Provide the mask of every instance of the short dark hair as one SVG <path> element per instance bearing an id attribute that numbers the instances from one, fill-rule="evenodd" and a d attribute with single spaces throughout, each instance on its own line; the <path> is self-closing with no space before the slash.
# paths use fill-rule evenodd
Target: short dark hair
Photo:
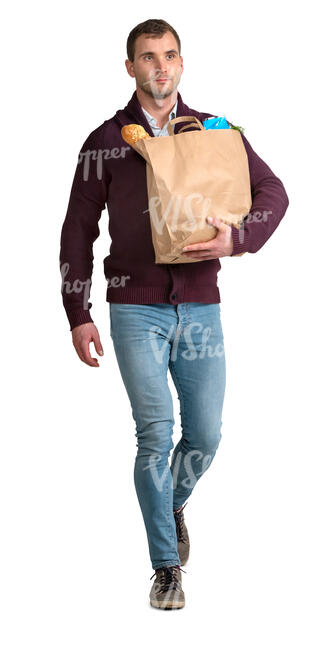
<path id="1" fill-rule="evenodd" d="M 134 61 L 135 51 L 135 42 L 138 36 L 142 34 L 147 34 L 156 38 L 161 38 L 167 31 L 171 32 L 177 41 L 179 53 L 181 55 L 181 44 L 179 36 L 173 27 L 165 21 L 161 19 L 148 19 L 134 27 L 129 34 L 127 41 L 127 57 L 132 62 Z"/>

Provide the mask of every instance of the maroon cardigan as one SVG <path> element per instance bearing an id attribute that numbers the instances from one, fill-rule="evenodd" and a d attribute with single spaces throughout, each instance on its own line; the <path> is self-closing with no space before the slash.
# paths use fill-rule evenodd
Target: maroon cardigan
<path id="1" fill-rule="evenodd" d="M 146 178 L 146 164 L 143 158 L 122 139 L 121 132 L 122 125 L 138 122 L 150 135 L 155 138 L 135 92 L 125 107 L 90 133 L 80 151 L 73 181 L 66 215 L 61 232 L 60 250 L 61 294 L 71 331 L 74 327 L 87 322 L 93 322 L 89 310 L 93 304 L 89 301 L 93 267 L 93 243 L 99 235 L 98 223 L 103 209 L 107 207 L 109 217 L 110 253 L 104 260 L 104 273 L 107 281 L 106 300 L 110 302 L 138 304 L 155 303 L 165 303 L 176 304 L 186 302 L 217 303 L 221 302 L 216 278 L 221 266 L 219 259 L 175 264 L 156 264 L 151 233 Z M 243 134 L 242 138 L 247 152 L 251 185 L 252 207 L 239 230 L 232 226 L 233 244 L 232 256 L 245 252 L 256 253 L 274 232 L 285 213 L 289 203 L 288 197 L 281 181 L 255 152 Z M 201 121 L 214 115 L 196 111 L 184 104 L 178 91 L 177 117 L 194 115 Z M 183 126 L 182 122 L 174 126 L 174 134 Z M 264 218 L 265 210 L 268 216 Z"/>

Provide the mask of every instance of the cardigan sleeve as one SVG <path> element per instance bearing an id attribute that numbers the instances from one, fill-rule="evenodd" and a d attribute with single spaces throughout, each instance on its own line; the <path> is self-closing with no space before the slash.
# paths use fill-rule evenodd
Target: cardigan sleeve
<path id="1" fill-rule="evenodd" d="M 273 233 L 278 226 L 286 211 L 289 204 L 289 200 L 286 191 L 282 182 L 273 172 L 270 168 L 256 153 L 242 132 L 241 134 L 248 158 L 251 187 L 252 205 L 249 213 L 244 219 L 239 229 L 231 225 L 233 241 L 233 250 L 231 256 L 241 255 L 246 252 L 255 253 L 263 246 Z"/>
<path id="2" fill-rule="evenodd" d="M 103 159 L 103 147 L 104 130 L 101 126 L 92 131 L 83 144 L 79 153 L 71 189 L 66 215 L 61 229 L 59 262 L 62 280 L 61 291 L 63 304 L 70 326 L 70 331 L 75 327 L 81 324 L 93 321 L 89 311 L 93 304 L 89 301 L 93 268 L 93 244 L 99 235 L 99 228 L 98 223 L 106 204 L 111 177 Z"/>

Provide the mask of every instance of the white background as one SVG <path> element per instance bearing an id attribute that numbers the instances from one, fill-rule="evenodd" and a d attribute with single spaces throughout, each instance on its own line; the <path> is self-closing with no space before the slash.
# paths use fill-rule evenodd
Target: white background
<path id="1" fill-rule="evenodd" d="M 80 2 L 12 3 L 2 22 L 3 101 L 2 134 L 2 342 L 3 396 L 0 472 L 0 549 L 1 645 L 3 649 L 106 650 L 112 642 L 118 647 L 221 647 L 225 650 L 291 650 L 295 648 L 329 649 L 329 429 L 328 406 L 329 380 L 328 313 L 329 291 L 329 105 L 325 93 L 328 78 L 325 3 L 245 2 L 191 4 L 136 3 Z M 128 102 L 136 86 L 125 67 L 127 35 L 137 23 L 156 16 L 173 24 L 181 39 L 184 70 L 178 89 L 185 103 L 196 110 L 225 115 L 235 124 L 242 125 L 252 146 L 284 183 L 291 204 L 278 228 L 259 253 L 221 260 L 222 268 L 218 276 L 227 365 L 227 380 L 221 445 L 211 467 L 198 484 L 185 510 L 192 547 L 183 582 L 187 607 L 169 613 L 150 608 L 151 568 L 145 530 L 133 483 L 133 469 L 136 450 L 135 425 L 110 338 L 103 261 L 109 250 L 106 210 L 100 221 L 101 234 L 94 247 L 94 272 L 91 298 L 93 319 L 98 328 L 105 353 L 97 370 L 81 363 L 74 349 L 60 294 L 59 241 L 78 153 L 88 134 Z M 176 419 L 174 444 L 180 436 L 179 403 L 169 374 Z"/>

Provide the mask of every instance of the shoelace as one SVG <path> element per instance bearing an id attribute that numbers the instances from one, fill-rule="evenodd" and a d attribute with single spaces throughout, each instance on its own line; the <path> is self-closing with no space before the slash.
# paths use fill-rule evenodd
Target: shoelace
<path id="1" fill-rule="evenodd" d="M 174 566 L 166 567 L 161 567 L 160 569 L 156 569 L 155 573 L 151 576 L 150 581 L 157 573 L 157 571 L 162 571 L 159 581 L 161 586 L 160 591 L 164 592 L 170 589 L 175 589 L 179 590 L 180 586 L 178 582 L 175 574 L 177 569 L 186 573 L 178 564 Z"/>
<path id="2" fill-rule="evenodd" d="M 183 540 L 183 517 L 182 513 L 184 509 L 188 502 L 186 502 L 181 508 L 178 512 L 174 511 L 174 515 L 176 526 L 176 530 L 178 542 Z"/>

